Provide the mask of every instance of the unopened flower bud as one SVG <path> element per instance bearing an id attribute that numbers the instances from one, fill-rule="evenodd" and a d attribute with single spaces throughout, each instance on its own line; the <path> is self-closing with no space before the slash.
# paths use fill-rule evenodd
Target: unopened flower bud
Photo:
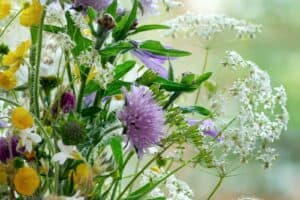
<path id="1" fill-rule="evenodd" d="M 103 28 L 106 30 L 110 30 L 114 28 L 116 24 L 116 23 L 113 17 L 109 14 L 105 14 L 98 20 L 98 24 Z"/>

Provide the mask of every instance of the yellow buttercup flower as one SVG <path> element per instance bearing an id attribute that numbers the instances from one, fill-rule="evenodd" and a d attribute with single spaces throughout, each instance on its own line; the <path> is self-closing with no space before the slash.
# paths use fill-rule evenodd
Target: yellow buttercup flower
<path id="1" fill-rule="evenodd" d="M 30 27 L 35 25 L 39 25 L 41 18 L 43 10 L 43 6 L 41 4 L 39 0 L 32 0 L 32 4 L 28 7 L 23 10 L 20 15 L 20 24 L 26 27 Z"/>
<path id="2" fill-rule="evenodd" d="M 27 196 L 32 196 L 39 186 L 40 184 L 40 179 L 35 169 L 34 169 L 30 167 L 23 167 L 18 170 L 15 176 L 13 181 L 15 186 L 16 191 L 21 194 Z"/>
<path id="3" fill-rule="evenodd" d="M 17 82 L 16 77 L 14 73 L 8 70 L 4 71 L 0 71 L 0 88 L 4 89 L 5 90 L 10 90 L 16 87 Z"/>
<path id="4" fill-rule="evenodd" d="M 3 56 L 2 64 L 10 67 L 9 70 L 13 72 L 16 72 L 20 67 L 26 55 L 31 43 L 28 39 L 27 41 L 22 42 L 16 49 L 15 51 L 12 51 L 7 54 L 8 55 Z"/>
<path id="5" fill-rule="evenodd" d="M 11 118 L 12 123 L 14 127 L 20 129 L 24 129 L 31 128 L 33 125 L 33 118 L 31 114 L 25 108 L 21 107 L 17 107 L 12 111 Z"/>
<path id="6" fill-rule="evenodd" d="M 0 0 L 0 20 L 5 18 L 6 17 L 10 14 L 11 6 L 11 1 L 9 0 Z"/>

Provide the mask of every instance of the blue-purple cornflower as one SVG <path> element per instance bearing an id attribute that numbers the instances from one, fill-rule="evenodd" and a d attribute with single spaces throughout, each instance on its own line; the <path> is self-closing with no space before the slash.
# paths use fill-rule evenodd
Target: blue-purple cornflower
<path id="1" fill-rule="evenodd" d="M 145 50 L 137 48 L 138 44 L 136 41 L 132 41 L 132 44 L 137 47 L 132 50 L 131 49 L 131 53 L 143 63 L 147 67 L 153 71 L 157 73 L 162 77 L 167 78 L 168 76 L 168 71 L 163 65 L 168 61 L 168 57 L 164 56 L 157 55 Z"/>
<path id="2" fill-rule="evenodd" d="M 72 91 L 67 91 L 63 93 L 59 100 L 61 101 L 59 103 L 58 100 L 55 102 L 52 110 L 54 114 L 56 114 L 58 113 L 58 109 L 61 109 L 63 113 L 68 113 L 74 110 L 76 105 L 76 99 Z"/>
<path id="3" fill-rule="evenodd" d="M 132 86 L 130 92 L 125 89 L 123 91 L 125 98 L 125 104 L 124 109 L 119 112 L 118 116 L 121 121 L 126 127 L 125 131 L 128 141 L 136 150 L 140 159 L 142 157 L 146 149 L 160 142 L 163 136 L 164 122 L 164 115 L 162 107 L 157 104 L 153 98 L 152 94 L 149 89 L 143 86 Z"/>
<path id="4" fill-rule="evenodd" d="M 198 124 L 201 131 L 202 131 L 204 135 L 207 135 L 213 137 L 217 137 L 219 133 L 216 129 L 214 123 L 211 119 L 207 119 L 203 121 L 197 120 L 188 120 L 189 124 L 193 126 L 194 125 Z"/>
<path id="5" fill-rule="evenodd" d="M 14 136 L 13 136 L 9 138 L 3 137 L 0 138 L 0 161 L 4 163 L 6 163 L 8 159 L 16 157 L 20 155 L 21 155 L 22 150 L 24 152 L 24 149 L 21 149 L 19 152 L 18 149 L 18 144 L 19 140 L 18 137 Z"/>
<path id="6" fill-rule="evenodd" d="M 86 11 L 88 7 L 91 7 L 98 11 L 101 11 L 105 9 L 111 4 L 113 0 L 75 0 L 73 4 L 73 7 L 76 8 L 83 9 L 81 10 Z"/>

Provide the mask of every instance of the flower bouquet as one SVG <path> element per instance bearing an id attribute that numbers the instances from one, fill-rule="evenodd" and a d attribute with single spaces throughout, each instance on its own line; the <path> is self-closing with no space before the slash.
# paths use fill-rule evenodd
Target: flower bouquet
<path id="1" fill-rule="evenodd" d="M 170 10 L 182 6 L 181 2 L 173 0 L 134 0 L 130 1 L 106 0 L 49 0 L 45 1 L 35 0 L 21 4 L 17 1 L 0 0 L 0 183 L 0 199 L 38 199 L 153 200 L 186 200 L 196 198 L 188 185 L 176 177 L 176 173 L 184 168 L 195 168 L 200 166 L 214 170 L 219 179 L 218 183 L 206 197 L 211 200 L 224 179 L 229 176 L 238 167 L 254 160 L 261 162 L 267 169 L 277 156 L 272 144 L 287 127 L 288 115 L 286 108 L 286 95 L 283 86 L 272 88 L 270 81 L 270 77 L 254 63 L 244 59 L 235 51 L 227 51 L 220 63 L 232 76 L 239 70 L 241 75 L 230 86 L 214 84 L 212 73 L 208 71 L 208 62 L 209 51 L 217 46 L 212 42 L 222 32 L 236 35 L 234 40 L 254 38 L 261 29 L 259 25 L 221 15 L 203 15 L 188 13 L 170 20 L 162 24 L 143 24 L 143 19 L 159 14 L 160 7 Z M 174 65 L 180 58 L 189 56 L 191 53 L 150 38 L 141 40 L 135 39 L 137 35 L 141 35 L 149 31 L 159 31 L 166 37 L 179 38 L 194 38 L 202 44 L 204 51 L 203 68 L 197 73 L 186 72 L 181 75 L 176 75 Z M 183 103 L 184 98 L 195 99 Z M 227 108 L 233 101 L 234 108 Z"/>

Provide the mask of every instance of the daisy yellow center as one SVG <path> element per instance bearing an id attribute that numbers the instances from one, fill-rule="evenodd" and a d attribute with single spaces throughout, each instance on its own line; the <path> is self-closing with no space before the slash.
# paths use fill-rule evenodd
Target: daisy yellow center
<path id="1" fill-rule="evenodd" d="M 12 123 L 14 127 L 20 129 L 24 129 L 31 128 L 33 125 L 33 118 L 32 116 L 25 108 L 21 107 L 16 107 L 12 112 L 11 117 Z"/>
<path id="2" fill-rule="evenodd" d="M 82 163 L 78 165 L 75 172 L 74 171 L 70 172 L 73 174 L 73 179 L 74 183 L 80 185 L 78 184 L 83 184 L 89 181 L 89 180 L 91 176 L 91 171 L 89 165 L 85 163 Z"/>
<path id="3" fill-rule="evenodd" d="M 0 20 L 5 18 L 6 17 L 10 14 L 11 6 L 11 1 L 9 0 L 0 0 Z"/>
<path id="4" fill-rule="evenodd" d="M 21 13 L 20 18 L 20 24 L 26 27 L 29 27 L 37 25 L 40 23 L 41 18 L 43 10 L 43 6 L 41 4 L 39 0 L 32 0 L 32 4 L 28 7 L 24 9 Z"/>
<path id="5" fill-rule="evenodd" d="M 15 186 L 16 191 L 21 194 L 27 196 L 32 196 L 39 186 L 40 184 L 40 179 L 37 173 L 33 168 L 29 167 L 24 167 L 20 169 L 19 169 L 16 174 L 13 181 Z"/>
<path id="6" fill-rule="evenodd" d="M 14 73 L 8 70 L 4 71 L 1 71 L 0 74 L 0 88 L 1 88 L 5 90 L 10 90 L 16 87 L 17 81 L 16 82 L 16 77 Z"/>

